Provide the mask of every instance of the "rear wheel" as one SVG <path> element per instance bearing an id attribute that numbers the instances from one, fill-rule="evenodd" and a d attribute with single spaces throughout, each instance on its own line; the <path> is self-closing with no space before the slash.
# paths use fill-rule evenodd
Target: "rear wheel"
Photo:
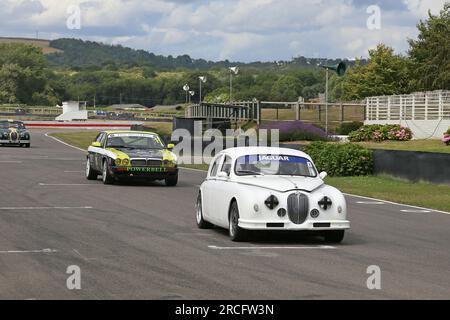
<path id="1" fill-rule="evenodd" d="M 86 164 L 86 178 L 89 180 L 96 180 L 98 176 L 98 175 L 92 168 L 90 164 L 90 160 L 88 157 Z"/>
<path id="2" fill-rule="evenodd" d="M 165 177 L 165 182 L 167 186 L 176 186 L 178 182 L 178 174 L 172 176 L 168 176 L 166 179 Z"/>
<path id="3" fill-rule="evenodd" d="M 29 144 L 28 142 L 26 145 L 25 143 L 25 148 L 30 148 L 31 146 L 30 142 Z"/>
<path id="4" fill-rule="evenodd" d="M 203 219 L 202 202 L 202 197 L 200 191 L 199 193 L 196 205 L 196 220 L 198 228 L 203 229 L 208 229 L 212 227 L 213 225 Z"/>
<path id="5" fill-rule="evenodd" d="M 324 237 L 326 242 L 329 243 L 341 243 L 343 240 L 345 234 L 345 230 L 332 230 L 330 231 L 326 231 Z"/>
<path id="6" fill-rule="evenodd" d="M 245 240 L 247 235 L 245 230 L 239 227 L 238 222 L 239 224 L 239 211 L 238 206 L 236 201 L 234 201 L 231 205 L 229 217 L 229 234 L 232 241 L 236 242 L 240 242 Z"/>
<path id="7" fill-rule="evenodd" d="M 103 161 L 102 172 L 102 180 L 105 185 L 111 184 L 113 183 L 113 179 L 110 173 L 108 162 L 109 161 L 105 160 Z"/>

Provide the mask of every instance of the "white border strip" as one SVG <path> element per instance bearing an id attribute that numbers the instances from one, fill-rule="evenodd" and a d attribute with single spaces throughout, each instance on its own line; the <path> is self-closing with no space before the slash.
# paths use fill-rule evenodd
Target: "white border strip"
<path id="1" fill-rule="evenodd" d="M 41 250 L 16 250 L 4 251 L 0 251 L 0 254 L 9 254 L 26 253 L 57 253 L 58 251 L 59 250 L 49 249 L 43 249 Z"/>
<path id="2" fill-rule="evenodd" d="M 49 135 L 49 133 L 46 133 L 45 136 L 54 140 L 67 146 L 78 150 L 83 152 L 87 152 L 87 150 L 71 145 L 55 137 Z"/>
<path id="3" fill-rule="evenodd" d="M 443 211 L 416 206 L 403 204 L 389 201 L 380 199 L 362 196 L 352 194 L 344 193 L 344 195 L 361 198 L 363 199 L 382 202 L 389 204 L 408 207 L 434 212 L 450 215 L 450 212 Z M 55 140 L 65 145 L 78 150 L 85 152 L 87 152 L 88 151 L 71 145 L 54 137 L 47 135 L 50 133 L 47 133 L 44 135 Z M 207 171 L 198 169 L 188 168 L 184 167 L 180 167 L 180 169 L 185 170 L 189 170 L 191 171 L 207 173 Z"/>
<path id="4" fill-rule="evenodd" d="M 0 207 L 0 210 L 4 211 L 8 210 L 49 210 L 53 209 L 60 210 L 81 209 L 93 209 L 93 207 L 87 206 L 83 207 Z"/>
<path id="5" fill-rule="evenodd" d="M 416 206 L 398 203 L 390 201 L 374 198 L 356 195 L 352 194 L 344 193 L 344 195 L 354 197 L 370 200 L 375 201 L 383 202 L 388 204 L 400 206 L 413 208 L 425 211 L 435 212 L 445 214 L 450 215 L 450 212 L 443 211 L 427 208 Z"/>

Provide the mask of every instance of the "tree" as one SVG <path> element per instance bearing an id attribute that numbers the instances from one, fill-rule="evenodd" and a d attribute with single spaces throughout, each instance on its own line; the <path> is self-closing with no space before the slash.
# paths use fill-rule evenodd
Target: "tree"
<path id="1" fill-rule="evenodd" d="M 271 97 L 276 101 L 296 101 L 302 92 L 303 86 L 301 82 L 298 78 L 291 75 L 287 75 L 285 76 L 281 76 L 275 83 L 272 88 L 271 93 Z"/>
<path id="2" fill-rule="evenodd" d="M 383 44 L 379 44 L 376 49 L 369 50 L 369 63 L 365 65 L 358 64 L 349 70 L 342 82 L 342 96 L 343 100 L 359 100 L 370 96 L 385 95 L 400 94 L 409 92 L 410 88 L 410 62 L 408 58 L 395 54 L 393 49 Z"/>
<path id="3" fill-rule="evenodd" d="M 450 2 L 447 2 L 439 15 L 432 15 L 429 11 L 429 18 L 425 21 L 421 21 L 417 26 L 419 33 L 417 40 L 409 39 L 410 48 L 409 53 L 412 60 L 411 70 L 414 76 L 417 89 L 422 90 L 450 89 Z"/>

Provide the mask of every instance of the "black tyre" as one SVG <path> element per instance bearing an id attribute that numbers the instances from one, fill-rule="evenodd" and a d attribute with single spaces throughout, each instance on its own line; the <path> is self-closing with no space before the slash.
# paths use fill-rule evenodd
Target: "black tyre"
<path id="1" fill-rule="evenodd" d="M 201 193 L 198 194 L 196 205 L 196 221 L 198 228 L 203 229 L 209 229 L 213 227 L 213 225 L 203 219 L 202 202 L 202 198 Z"/>
<path id="2" fill-rule="evenodd" d="M 345 233 L 345 230 L 334 230 L 330 231 L 326 231 L 324 236 L 325 240 L 325 242 L 330 243 L 340 243 L 343 241 Z"/>
<path id="3" fill-rule="evenodd" d="M 29 143 L 27 144 L 25 144 L 25 148 L 30 148 L 31 146 L 31 144 Z"/>
<path id="4" fill-rule="evenodd" d="M 238 206 L 236 201 L 233 201 L 230 208 L 229 221 L 229 234 L 232 241 L 237 242 L 245 241 L 247 237 L 247 232 L 243 229 L 238 226 L 239 218 L 239 211 Z"/>
<path id="5" fill-rule="evenodd" d="M 89 180 L 97 180 L 98 176 L 98 173 L 93 170 L 90 164 L 90 160 L 88 157 L 86 164 L 86 178 Z"/>
<path id="6" fill-rule="evenodd" d="M 105 160 L 103 161 L 102 172 L 102 180 L 105 185 L 113 184 L 114 180 L 110 173 L 110 170 L 109 165 L 107 160 Z"/>
<path id="7" fill-rule="evenodd" d="M 172 176 L 168 176 L 166 179 L 165 177 L 165 182 L 167 186 L 176 186 L 178 182 L 178 174 Z"/>

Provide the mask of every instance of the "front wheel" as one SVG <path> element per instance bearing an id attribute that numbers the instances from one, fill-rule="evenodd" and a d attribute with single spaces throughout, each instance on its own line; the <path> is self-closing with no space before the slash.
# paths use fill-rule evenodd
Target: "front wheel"
<path id="1" fill-rule="evenodd" d="M 203 216 L 202 203 L 202 197 L 200 192 L 197 199 L 196 208 L 196 222 L 199 229 L 208 229 L 212 227 L 212 224 L 204 220 Z"/>
<path id="2" fill-rule="evenodd" d="M 102 176 L 102 180 L 105 185 L 112 184 L 113 182 L 113 178 L 110 173 L 108 162 L 106 159 L 104 162 L 103 160 Z"/>
<path id="3" fill-rule="evenodd" d="M 168 176 L 166 179 L 165 177 L 165 182 L 167 186 L 176 186 L 178 182 L 178 174 L 172 176 Z"/>
<path id="4" fill-rule="evenodd" d="M 238 206 L 236 201 L 234 201 L 231 205 L 229 219 L 229 234 L 232 241 L 236 242 L 240 242 L 245 240 L 247 235 L 245 230 L 239 227 L 238 222 L 239 224 L 239 211 Z"/>
<path id="5" fill-rule="evenodd" d="M 90 164 L 90 160 L 88 157 L 86 164 L 86 176 L 87 180 L 96 180 L 98 176 L 98 175 L 92 168 Z"/>
<path id="6" fill-rule="evenodd" d="M 330 243 L 340 243 L 343 241 L 345 233 L 345 230 L 333 230 L 329 231 L 326 231 L 324 236 L 325 240 L 325 242 Z"/>

